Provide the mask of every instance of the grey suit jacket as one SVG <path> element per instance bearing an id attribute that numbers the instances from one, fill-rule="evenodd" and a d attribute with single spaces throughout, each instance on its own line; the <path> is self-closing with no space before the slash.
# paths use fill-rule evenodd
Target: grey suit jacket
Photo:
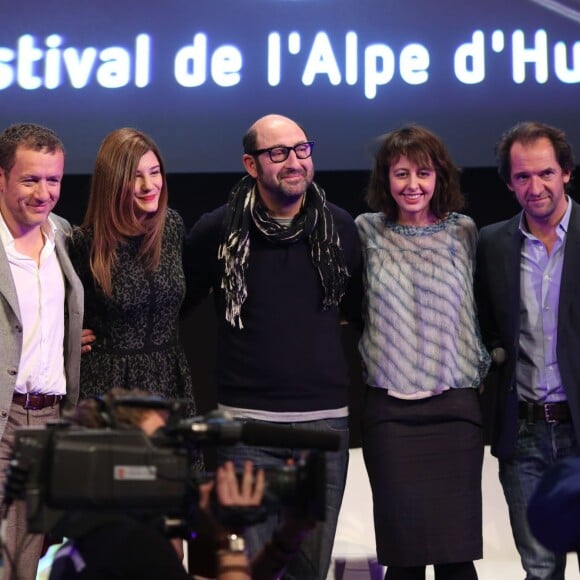
<path id="1" fill-rule="evenodd" d="M 21 354 L 23 336 L 22 331 L 22 324 L 17 295 L 4 246 L 0 242 L 0 438 L 4 432 L 12 400 Z M 70 223 L 54 214 L 49 214 L 57 229 L 55 237 L 56 254 L 66 281 L 65 332 L 64 354 L 67 389 L 66 405 L 71 406 L 78 402 L 81 349 L 81 335 L 83 316 L 83 290 L 82 285 L 69 259 L 67 251 L 67 237 L 71 229 Z"/>
<path id="2" fill-rule="evenodd" d="M 509 458 L 512 454 L 517 435 L 518 421 L 517 396 L 515 380 L 516 363 L 518 358 L 520 325 L 520 260 L 523 237 L 519 231 L 520 213 L 509 220 L 481 228 L 479 239 L 475 277 L 475 292 L 482 335 L 486 347 L 491 351 L 498 346 L 506 350 L 506 362 L 498 367 L 498 388 L 493 394 L 493 411 L 491 429 L 491 450 L 498 458 Z M 557 339 L 557 357 L 564 388 L 570 405 L 576 436 L 580 442 L 580 205 L 571 200 L 572 208 L 566 239 L 559 303 Z"/>

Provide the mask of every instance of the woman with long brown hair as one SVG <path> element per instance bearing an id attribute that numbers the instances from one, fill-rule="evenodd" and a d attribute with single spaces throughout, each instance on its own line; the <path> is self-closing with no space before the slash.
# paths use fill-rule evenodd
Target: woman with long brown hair
<path id="1" fill-rule="evenodd" d="M 84 328 L 94 331 L 95 340 L 81 357 L 81 397 L 101 395 L 114 386 L 128 389 L 143 388 L 168 398 L 186 398 L 189 402 L 188 413 L 195 413 L 190 371 L 178 335 L 178 317 L 185 291 L 181 252 L 184 226 L 181 217 L 168 207 L 168 192 L 163 161 L 158 147 L 148 135 L 131 128 L 120 128 L 105 137 L 98 152 L 92 181 L 88 207 L 82 226 L 73 231 L 70 250 L 71 259 L 85 288 L 85 307 Z"/>

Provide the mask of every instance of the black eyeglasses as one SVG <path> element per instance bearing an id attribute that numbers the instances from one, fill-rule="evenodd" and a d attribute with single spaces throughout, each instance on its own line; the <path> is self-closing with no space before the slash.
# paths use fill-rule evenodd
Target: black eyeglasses
<path id="1" fill-rule="evenodd" d="M 293 151 L 298 159 L 308 159 L 312 154 L 314 143 L 313 141 L 308 141 L 291 147 L 287 146 L 279 146 L 263 149 L 259 149 L 249 153 L 254 156 L 260 155 L 267 152 L 271 161 L 275 163 L 280 163 L 286 161 L 291 151 Z"/>

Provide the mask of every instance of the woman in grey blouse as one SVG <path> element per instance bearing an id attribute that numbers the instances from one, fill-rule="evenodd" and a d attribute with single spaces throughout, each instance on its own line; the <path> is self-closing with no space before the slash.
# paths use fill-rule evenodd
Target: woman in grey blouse
<path id="1" fill-rule="evenodd" d="M 364 329 L 360 346 L 367 389 L 363 414 L 363 451 L 373 493 L 375 528 L 378 560 L 387 567 L 386 580 L 425 579 L 425 565 L 434 564 L 436 579 L 477 579 L 473 560 L 482 558 L 481 475 L 483 452 L 483 432 L 478 389 L 488 369 L 490 359 L 481 342 L 476 317 L 472 286 L 477 230 L 472 219 L 457 212 L 465 203 L 460 191 L 458 173 L 441 139 L 423 127 L 408 126 L 385 135 L 377 154 L 366 201 L 376 213 L 361 214 L 356 221 L 361 238 L 365 262 Z"/>

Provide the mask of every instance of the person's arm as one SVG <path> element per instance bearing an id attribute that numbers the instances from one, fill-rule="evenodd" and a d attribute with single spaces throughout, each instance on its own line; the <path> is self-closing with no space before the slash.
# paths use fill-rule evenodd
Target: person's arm
<path id="1" fill-rule="evenodd" d="M 261 504 L 265 487 L 265 475 L 263 470 L 259 470 L 254 474 L 253 466 L 250 461 L 245 463 L 241 481 L 239 485 L 237 476 L 232 462 L 226 462 L 223 466 L 219 467 L 216 474 L 216 493 L 220 505 L 226 507 L 257 507 Z M 249 559 L 246 553 L 243 536 L 236 534 L 227 534 L 224 539 L 222 533 L 221 545 L 217 552 L 217 580 L 241 580 L 245 578 L 252 578 Z"/>
<path id="2" fill-rule="evenodd" d="M 348 220 L 340 231 L 341 243 L 349 272 L 349 276 L 343 298 L 340 305 L 341 319 L 343 324 L 347 323 L 352 325 L 357 331 L 361 331 L 363 324 L 362 320 L 363 274 L 363 260 L 361 244 L 357 228 L 350 215 Z"/>
<path id="3" fill-rule="evenodd" d="M 200 487 L 200 507 L 206 516 L 206 522 L 204 527 L 205 543 L 201 545 L 206 552 L 217 546 L 215 553 L 215 576 L 217 580 L 276 580 L 284 571 L 289 562 L 298 552 L 304 538 L 315 525 L 315 520 L 289 513 L 282 522 L 270 540 L 251 562 L 244 549 L 244 541 L 241 534 L 229 532 L 211 513 L 210 494 L 215 485 L 215 492 L 220 506 L 226 508 L 257 508 L 261 505 L 266 483 L 263 469 L 254 472 L 252 462 L 246 462 L 240 483 L 232 462 L 226 462 L 222 467 L 218 468 L 215 481 Z M 190 569 L 198 570 L 198 562 L 190 562 Z M 207 542 L 209 535 L 213 541 Z"/>
<path id="4" fill-rule="evenodd" d="M 186 287 L 186 293 L 181 313 L 182 317 L 199 305 L 209 294 L 213 286 L 216 266 L 218 259 L 217 255 L 220 235 L 219 221 L 214 212 L 202 216 L 185 236 L 183 248 L 183 265 Z"/>
<path id="5" fill-rule="evenodd" d="M 483 342 L 490 353 L 492 357 L 492 361 L 497 364 L 501 364 L 505 359 L 505 351 L 500 341 L 494 310 L 489 292 L 489 285 L 493 279 L 490 275 L 488 268 L 491 267 L 497 268 L 497 260 L 490 260 L 489 251 L 490 253 L 489 235 L 485 228 L 480 231 L 479 240 L 476 251 L 476 262 L 474 276 L 474 292 L 479 324 Z"/>
<path id="6" fill-rule="evenodd" d="M 69 257 L 74 268 L 82 283 L 85 294 L 85 320 L 87 319 L 93 304 L 92 296 L 94 283 L 90 268 L 89 245 L 86 237 L 80 228 L 75 228 L 70 234 L 68 245 L 68 249 Z M 86 353 L 91 351 L 91 345 L 96 341 L 96 335 L 93 329 L 83 328 L 81 334 L 81 353 Z M 90 307 L 87 309 L 87 302 Z"/>
<path id="7" fill-rule="evenodd" d="M 270 539 L 254 557 L 251 563 L 252 579 L 257 580 L 277 580 L 284 572 L 289 563 L 299 552 L 303 541 L 316 524 L 316 519 L 298 511 L 295 507 L 288 506 L 285 510 L 284 517 Z M 294 463 L 290 459 L 289 464 Z"/>
<path id="8" fill-rule="evenodd" d="M 255 580 L 277 580 L 284 572 L 290 561 L 298 554 L 303 540 L 314 526 L 316 522 L 310 518 L 304 518 L 288 515 L 281 523 L 270 539 L 253 559 L 251 563 L 251 578 Z"/>
<path id="9" fill-rule="evenodd" d="M 216 580 L 247 580 L 252 578 L 249 558 L 245 550 L 238 551 L 234 551 L 230 549 L 223 549 L 217 551 L 216 558 L 217 562 L 216 575 Z"/>
<path id="10" fill-rule="evenodd" d="M 195 541 L 198 549 L 192 551 L 195 561 L 190 561 L 190 569 L 203 575 L 215 575 L 217 580 L 245 580 L 252 578 L 249 559 L 245 549 L 243 536 L 229 529 L 214 516 L 211 507 L 211 495 L 213 490 L 221 508 L 258 508 L 262 502 L 265 486 L 265 476 L 263 470 L 254 471 L 252 463 L 246 461 L 240 483 L 232 462 L 227 462 L 217 469 L 215 481 L 200 485 L 200 511 L 204 518 Z"/>

